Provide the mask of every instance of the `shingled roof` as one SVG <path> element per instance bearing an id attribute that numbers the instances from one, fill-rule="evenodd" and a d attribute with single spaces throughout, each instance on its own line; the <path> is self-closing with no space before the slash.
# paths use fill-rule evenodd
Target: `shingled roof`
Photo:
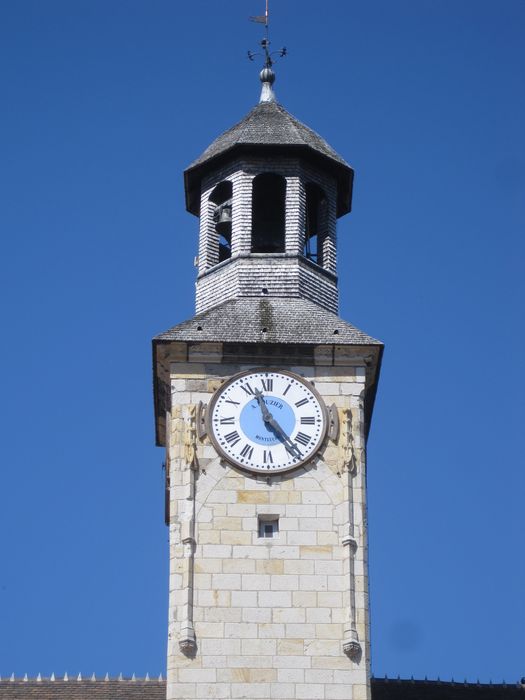
<path id="1" fill-rule="evenodd" d="M 334 174 L 338 181 L 338 216 L 350 211 L 353 170 L 339 154 L 318 134 L 294 117 L 281 105 L 276 102 L 261 102 L 248 113 L 242 120 L 219 136 L 185 171 L 186 201 L 188 211 L 198 215 L 199 206 L 197 191 L 200 195 L 200 180 L 204 169 L 227 156 L 232 156 L 234 150 L 248 150 L 252 153 L 263 147 L 265 155 L 275 148 L 320 159 Z"/>
<path id="2" fill-rule="evenodd" d="M 166 682 L 162 680 L 133 680 L 129 679 L 121 680 L 117 679 L 103 680 L 66 680 L 60 679 L 54 680 L 46 679 L 40 680 L 32 679 L 25 681 L 21 679 L 13 680 L 1 680 L 0 685 L 0 700 L 166 700 Z"/>
<path id="3" fill-rule="evenodd" d="M 314 303 L 300 298 L 254 297 L 227 301 L 180 324 L 157 336 L 156 341 L 273 343 L 292 344 L 371 345 L 382 346 L 381 342 L 373 338 L 337 316 Z"/>
<path id="4" fill-rule="evenodd" d="M 54 681 L 33 679 L 26 681 L 18 679 L 14 681 L 4 680 L 0 681 L 0 700 L 164 700 L 166 696 L 166 681 L 124 680 L 58 680 Z M 372 700 L 523 700 L 525 696 L 525 686 L 519 683 L 510 685 L 504 684 L 487 684 L 428 681 L 371 679 Z"/>

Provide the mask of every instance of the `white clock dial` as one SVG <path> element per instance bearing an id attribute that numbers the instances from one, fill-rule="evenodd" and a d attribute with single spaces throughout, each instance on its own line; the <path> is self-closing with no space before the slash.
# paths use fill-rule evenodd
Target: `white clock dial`
<path id="1" fill-rule="evenodd" d="M 279 472 L 294 468 L 310 460 L 319 447 L 326 433 L 326 412 L 322 400 L 312 385 L 293 373 L 284 371 L 259 370 L 245 372 L 234 376 L 216 392 L 210 404 L 208 413 L 209 433 L 218 452 L 235 465 L 248 470 L 263 473 Z"/>

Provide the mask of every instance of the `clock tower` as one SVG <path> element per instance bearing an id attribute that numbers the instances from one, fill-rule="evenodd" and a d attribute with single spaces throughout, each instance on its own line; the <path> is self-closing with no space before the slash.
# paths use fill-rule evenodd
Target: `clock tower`
<path id="1" fill-rule="evenodd" d="M 367 573 L 366 448 L 383 345 L 338 317 L 336 220 L 351 210 L 353 169 L 317 134 L 296 119 L 276 101 L 273 90 L 274 75 L 269 57 L 261 74 L 261 101 L 244 119 L 217 138 L 185 172 L 186 208 L 200 219 L 196 316 L 157 336 L 153 342 L 156 427 L 157 443 L 166 449 L 166 521 L 169 527 L 170 559 L 168 667 L 167 699 L 202 700 L 206 698 L 367 700 L 370 696 L 370 662 Z"/>

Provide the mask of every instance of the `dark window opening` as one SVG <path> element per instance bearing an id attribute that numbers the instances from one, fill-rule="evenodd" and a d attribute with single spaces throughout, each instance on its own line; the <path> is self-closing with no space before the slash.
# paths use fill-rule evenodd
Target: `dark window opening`
<path id="1" fill-rule="evenodd" d="M 279 524 L 278 517 L 272 516 L 259 516 L 258 529 L 258 534 L 259 538 L 273 538 L 278 534 L 279 530 Z"/>
<path id="2" fill-rule="evenodd" d="M 231 247 L 232 225 L 232 183 L 229 181 L 225 181 L 217 185 L 210 196 L 210 201 L 215 205 L 213 211 L 213 220 L 216 232 L 218 236 L 219 252 L 219 262 L 230 258 L 232 253 Z"/>
<path id="3" fill-rule="evenodd" d="M 280 253 L 285 251 L 285 212 L 286 180 L 281 176 L 274 174 L 262 174 L 255 177 L 253 181 L 252 198 L 252 253 Z"/>
<path id="4" fill-rule="evenodd" d="M 326 218 L 327 202 L 326 197 L 322 189 L 313 183 L 307 183 L 305 187 L 306 201 L 305 226 L 304 248 L 303 252 L 304 256 L 320 265 L 323 265 L 323 246 L 326 233 Z"/>

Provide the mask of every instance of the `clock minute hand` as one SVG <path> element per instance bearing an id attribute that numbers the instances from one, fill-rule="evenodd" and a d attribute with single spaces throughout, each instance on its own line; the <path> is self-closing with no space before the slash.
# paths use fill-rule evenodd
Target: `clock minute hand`
<path id="1" fill-rule="evenodd" d="M 262 391 L 255 389 L 254 394 L 261 409 L 264 422 L 278 435 L 288 447 L 290 451 L 294 452 L 301 459 L 303 456 L 299 449 L 290 439 L 282 428 L 269 411 L 264 401 Z"/>
<path id="2" fill-rule="evenodd" d="M 293 452 L 300 458 L 304 457 L 299 449 L 291 440 L 286 434 L 277 421 L 272 417 L 268 421 L 269 424 L 276 433 L 280 436 L 284 443 L 288 446 L 289 450 Z"/>

